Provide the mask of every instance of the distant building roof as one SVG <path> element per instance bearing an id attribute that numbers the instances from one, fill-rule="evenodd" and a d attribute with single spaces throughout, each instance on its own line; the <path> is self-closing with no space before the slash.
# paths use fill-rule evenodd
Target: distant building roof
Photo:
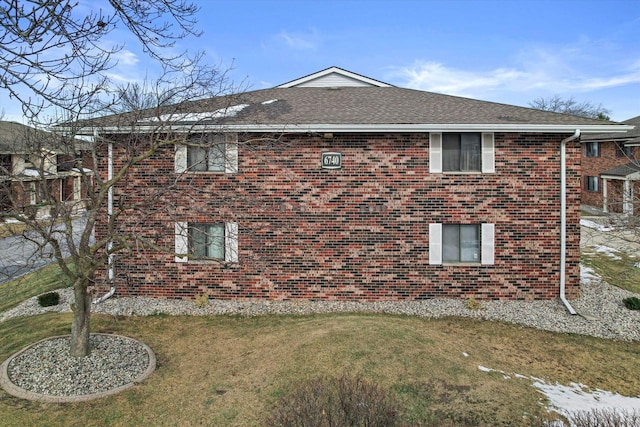
<path id="1" fill-rule="evenodd" d="M 619 123 L 636 126 L 633 130 L 628 131 L 624 133 L 606 133 L 594 134 L 583 137 L 582 141 L 596 142 L 605 141 L 621 141 L 627 143 L 640 143 L 640 116 L 632 118 Z"/>

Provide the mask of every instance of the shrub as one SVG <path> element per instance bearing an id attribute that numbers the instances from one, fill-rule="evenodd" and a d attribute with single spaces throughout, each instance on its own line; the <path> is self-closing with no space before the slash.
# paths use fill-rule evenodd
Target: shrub
<path id="1" fill-rule="evenodd" d="M 640 299 L 637 297 L 631 297 L 623 299 L 623 302 L 626 307 L 631 310 L 640 310 Z"/>
<path id="2" fill-rule="evenodd" d="M 468 297 L 465 303 L 466 308 L 470 309 L 471 310 L 478 310 L 482 308 L 482 304 L 479 300 L 478 302 L 474 297 Z"/>
<path id="3" fill-rule="evenodd" d="M 332 426 L 392 426 L 399 425 L 399 404 L 390 392 L 368 382 L 359 376 L 353 377 L 343 375 L 337 378 L 322 377 L 310 380 L 295 387 L 291 393 L 281 398 L 274 407 L 266 422 L 266 426 L 307 426 L 311 427 Z"/>
<path id="4" fill-rule="evenodd" d="M 589 411 L 581 411 L 573 413 L 568 419 L 570 426 L 581 427 L 636 427 L 640 425 L 640 410 L 621 410 L 599 409 L 593 409 Z"/>
<path id="5" fill-rule="evenodd" d="M 60 296 L 58 292 L 50 292 L 38 296 L 37 298 L 38 302 L 41 307 L 45 307 L 58 305 L 60 301 Z"/>
<path id="6" fill-rule="evenodd" d="M 208 295 L 204 294 L 202 294 L 195 297 L 195 302 L 194 300 L 195 305 L 199 308 L 204 308 L 208 306 L 209 302 Z"/>

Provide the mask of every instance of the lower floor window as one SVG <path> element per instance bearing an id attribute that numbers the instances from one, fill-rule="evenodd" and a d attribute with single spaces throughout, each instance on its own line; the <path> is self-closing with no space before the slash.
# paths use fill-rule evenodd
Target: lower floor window
<path id="1" fill-rule="evenodd" d="M 444 224 L 442 230 L 443 262 L 480 262 L 480 242 L 479 238 L 480 234 L 478 225 L 456 225 Z"/>
<path id="2" fill-rule="evenodd" d="M 585 182 L 585 189 L 589 191 L 598 192 L 599 190 L 599 178 L 596 176 L 587 176 Z"/>
<path id="3" fill-rule="evenodd" d="M 495 247 L 495 225 L 490 223 L 472 224 L 451 224 L 431 223 L 429 227 L 429 264 L 438 265 L 445 263 L 475 263 L 485 265 L 494 265 Z"/>
<path id="4" fill-rule="evenodd" d="M 233 222 L 215 223 L 206 223 L 176 222 L 175 227 L 175 260 L 178 262 L 187 262 L 191 259 L 213 259 L 228 262 L 238 262 L 238 224 Z"/>
<path id="5" fill-rule="evenodd" d="M 196 257 L 220 259 L 225 259 L 225 229 L 224 224 L 189 224 L 189 252 Z"/>

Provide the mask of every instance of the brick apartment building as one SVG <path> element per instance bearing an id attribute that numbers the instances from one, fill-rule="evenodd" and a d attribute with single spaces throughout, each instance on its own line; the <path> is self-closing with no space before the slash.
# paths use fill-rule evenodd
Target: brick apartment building
<path id="1" fill-rule="evenodd" d="M 121 198 L 140 201 L 145 213 L 122 214 L 122 230 L 153 241 L 154 249 L 133 248 L 115 260 L 115 285 L 117 294 L 189 299 L 201 295 L 218 298 L 361 300 L 417 300 L 437 297 L 532 300 L 579 296 L 579 229 L 582 151 L 579 135 L 628 130 L 618 124 L 500 104 L 395 87 L 339 68 L 333 67 L 272 88 L 192 103 L 179 114 L 150 116 L 125 125 L 122 117 L 104 118 L 98 131 L 101 138 L 112 142 L 115 170 L 125 157 L 125 140 L 163 137 L 169 130 L 182 138 L 132 170 L 113 192 L 116 206 Z M 158 194 L 153 203 L 142 203 L 143 195 Z M 105 221 L 96 228 L 96 238 L 104 236 Z M 106 160 L 98 169 L 106 177 Z M 170 123 L 157 131 L 153 124 Z"/>
<path id="2" fill-rule="evenodd" d="M 636 213 L 640 205 L 640 148 L 640 115 L 620 123 L 634 126 L 636 128 L 625 133 L 608 133 L 589 135 L 583 137 L 582 181 L 583 183 L 581 199 L 583 204 L 608 212 L 631 214 Z"/>

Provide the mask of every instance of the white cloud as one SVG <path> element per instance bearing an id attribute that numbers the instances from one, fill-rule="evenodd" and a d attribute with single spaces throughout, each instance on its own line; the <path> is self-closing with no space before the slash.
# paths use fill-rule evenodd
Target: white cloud
<path id="1" fill-rule="evenodd" d="M 409 66 L 394 68 L 390 76 L 401 86 L 453 95 L 484 98 L 500 93 L 583 93 L 635 84 L 640 84 L 640 61 L 629 63 L 624 67 L 611 64 L 600 64 L 596 66 L 590 61 L 584 61 L 576 57 L 576 53 L 567 51 L 555 53 L 541 49 L 535 49 L 519 54 L 514 65 L 486 70 L 478 69 L 466 69 L 451 67 L 441 62 L 431 62 L 419 61 Z"/>
<path id="2" fill-rule="evenodd" d="M 126 66 L 135 66 L 139 61 L 138 55 L 134 53 L 129 50 L 124 49 L 112 55 L 119 65 Z"/>
<path id="3" fill-rule="evenodd" d="M 319 36 L 316 29 L 312 29 L 307 33 L 290 33 L 284 30 L 279 33 L 276 37 L 279 41 L 283 41 L 289 48 L 297 50 L 309 50 L 317 48 L 319 44 Z"/>

